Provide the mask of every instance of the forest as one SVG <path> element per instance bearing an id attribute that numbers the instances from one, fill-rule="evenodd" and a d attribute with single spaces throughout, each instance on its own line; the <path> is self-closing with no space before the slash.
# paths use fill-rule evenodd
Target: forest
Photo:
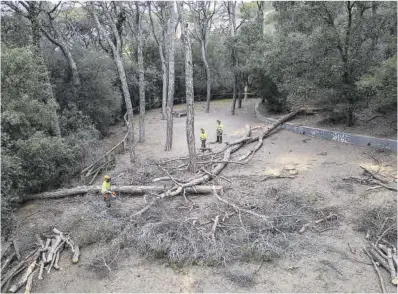
<path id="1" fill-rule="evenodd" d="M 157 149 L 167 157 L 174 150 L 182 149 L 188 155 L 187 172 L 203 172 L 204 182 L 218 175 L 200 168 L 201 159 L 195 142 L 200 126 L 197 122 L 197 105 L 203 105 L 204 114 L 218 116 L 217 103 L 227 103 L 228 115 L 237 122 L 242 111 L 252 99 L 258 99 L 269 114 L 281 117 L 308 107 L 319 110 L 323 122 L 331 126 L 340 125 L 348 132 L 362 120 L 387 119 L 396 123 L 397 111 L 397 1 L 267 1 L 237 2 L 198 1 L 194 2 L 152 1 L 101 1 L 93 2 L 63 1 L 1 1 L 1 230 L 3 236 L 12 235 L 18 227 L 15 212 L 22 204 L 25 196 L 73 186 L 79 180 L 81 171 L 103 154 L 103 140 L 112 136 L 114 128 L 126 129 L 128 163 L 132 169 L 143 173 L 144 157 L 141 153 L 153 130 L 149 124 L 151 111 L 158 113 L 157 119 L 164 122 L 162 130 L 165 143 Z M 174 112 L 180 105 L 187 113 L 183 147 L 176 140 Z M 259 140 L 259 145 L 243 159 L 250 158 L 260 147 L 268 133 L 264 131 L 257 137 L 231 144 L 246 144 Z M 178 187 L 185 187 L 168 174 Z M 214 221 L 213 237 L 218 226 Z M 234 161 L 224 157 L 224 162 Z"/>

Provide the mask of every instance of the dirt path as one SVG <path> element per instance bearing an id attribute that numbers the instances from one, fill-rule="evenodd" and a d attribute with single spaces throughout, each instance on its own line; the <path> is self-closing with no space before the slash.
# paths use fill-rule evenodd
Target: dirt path
<path id="1" fill-rule="evenodd" d="M 81 265 L 71 265 L 69 260 L 61 260 L 62 271 L 55 271 L 34 286 L 34 290 L 40 292 L 307 292 L 360 292 L 375 293 L 380 291 L 376 275 L 361 247 L 366 244 L 363 233 L 356 231 L 356 223 L 362 209 L 388 203 L 396 208 L 396 193 L 382 189 L 367 191 L 368 187 L 343 182 L 342 178 L 362 174 L 359 164 L 375 170 L 379 167 L 373 158 L 378 158 L 382 165 L 379 173 L 388 177 L 389 181 L 396 179 L 396 154 L 378 153 L 369 148 L 361 148 L 335 142 L 313 139 L 281 130 L 264 140 L 264 145 L 248 164 L 243 166 L 228 166 L 222 175 L 240 182 L 241 199 L 249 201 L 266 202 L 263 198 L 253 197 L 261 194 L 249 176 L 280 174 L 284 168 L 294 167 L 298 173 L 295 179 L 275 179 L 266 182 L 266 187 L 278 189 L 288 188 L 308 198 L 321 211 L 334 210 L 339 216 L 338 225 L 322 232 L 308 231 L 289 242 L 307 242 L 308 246 L 274 261 L 264 263 L 249 287 L 230 279 L 225 273 L 230 269 L 196 266 L 177 268 L 158 260 L 148 260 L 131 253 L 120 256 L 118 265 L 108 276 L 102 277 L 84 267 L 91 252 L 91 246 L 82 249 Z M 18 211 L 17 218 L 21 224 L 21 235 L 28 230 L 37 230 L 57 225 L 56 216 L 81 210 L 86 204 L 101 201 L 93 195 L 66 200 L 32 202 L 25 205 Z M 202 104 L 197 105 L 195 123 L 197 130 L 202 127 L 208 130 L 209 138 L 215 138 L 215 119 L 222 119 L 225 130 L 225 141 L 241 136 L 245 124 L 256 125 L 260 123 L 254 117 L 254 100 L 250 100 L 233 118 L 228 113 L 230 102 L 218 101 L 212 104 L 212 113 L 204 114 Z M 160 120 L 161 114 L 157 111 L 149 111 L 147 118 L 147 142 L 137 145 L 137 154 L 149 158 L 158 158 L 182 156 L 186 154 L 185 118 L 175 119 L 173 148 L 172 152 L 164 152 L 165 122 Z M 113 208 L 115 213 L 135 211 L 143 203 L 139 199 L 125 197 Z M 118 157 L 116 168 L 109 173 L 113 176 L 117 175 L 129 168 L 128 155 Z M 234 268 L 252 271 L 260 265 L 256 263 L 235 263 Z M 227 191 L 224 197 L 237 197 L 231 192 Z M 392 286 L 386 285 L 389 292 L 396 291 Z M 349 251 L 348 241 L 355 253 Z M 36 212 L 36 216 L 25 217 Z M 222 146 L 213 144 L 215 149 Z"/>

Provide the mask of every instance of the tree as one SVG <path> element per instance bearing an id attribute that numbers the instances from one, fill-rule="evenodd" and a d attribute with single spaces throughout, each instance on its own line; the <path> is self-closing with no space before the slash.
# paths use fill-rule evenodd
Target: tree
<path id="1" fill-rule="evenodd" d="M 347 1 L 343 2 L 279 2 L 273 4 L 279 13 L 277 27 L 278 33 L 272 55 L 276 58 L 274 63 L 268 67 L 268 72 L 273 75 L 276 82 L 281 90 L 286 93 L 288 101 L 296 104 L 311 100 L 316 101 L 329 109 L 330 117 L 334 121 L 345 120 L 347 126 L 352 126 L 354 122 L 354 112 L 364 106 L 364 98 L 361 94 L 356 83 L 362 74 L 375 64 L 391 56 L 391 52 L 396 52 L 396 44 L 389 46 L 389 39 L 396 37 L 396 13 L 392 13 L 396 7 L 396 3 L 383 2 L 376 6 L 372 2 Z M 289 63 L 285 61 L 289 57 Z"/>
<path id="2" fill-rule="evenodd" d="M 226 6 L 226 7 L 228 15 L 230 35 L 232 43 L 231 50 L 231 54 L 233 73 L 233 84 L 232 82 L 233 89 L 233 96 L 231 108 L 231 114 L 234 115 L 235 113 L 236 102 L 237 94 L 237 89 L 238 77 L 236 72 L 238 64 L 237 52 L 235 42 L 234 43 L 237 30 L 236 23 L 236 2 L 229 1 L 223 4 Z"/>
<path id="3" fill-rule="evenodd" d="M 188 27 L 185 17 L 183 4 L 179 2 L 179 13 L 181 21 L 181 27 L 182 33 L 181 37 L 184 44 L 185 66 L 185 76 L 186 98 L 186 108 L 187 112 L 186 125 L 186 133 L 188 148 L 189 157 L 189 161 L 188 170 L 192 172 L 197 172 L 197 159 L 195 146 L 194 125 L 194 100 L 193 77 L 192 52 L 190 38 Z"/>
<path id="4" fill-rule="evenodd" d="M 139 89 L 139 107 L 140 111 L 139 118 L 139 142 L 143 143 L 145 140 L 145 109 L 146 105 L 145 94 L 145 74 L 143 52 L 143 42 L 142 21 L 145 10 L 145 7 L 141 10 L 139 2 L 135 2 L 135 23 L 131 24 L 129 20 L 130 27 L 135 37 L 137 45 L 137 58 L 139 78 L 139 83 L 138 81 Z M 133 12 L 133 8 L 130 1 L 128 5 L 130 9 L 130 12 Z"/>
<path id="5" fill-rule="evenodd" d="M 128 130 L 129 134 L 128 139 L 130 146 L 130 161 L 133 162 L 135 161 L 135 152 L 133 120 L 133 110 L 127 81 L 124 67 L 123 62 L 121 55 L 121 45 L 122 47 L 121 39 L 115 20 L 111 15 L 108 5 L 116 5 L 115 2 L 107 3 L 101 3 L 101 2 L 97 4 L 101 8 L 104 15 L 105 21 L 109 24 L 111 33 L 112 34 L 108 35 L 100 21 L 97 10 L 94 6 L 95 4 L 91 4 L 88 8 L 94 19 L 98 33 L 100 37 L 105 39 L 110 49 L 117 68 L 118 75 L 121 85 L 123 96 L 124 97 L 128 115 Z"/>
<path id="6" fill-rule="evenodd" d="M 190 3 L 190 7 L 193 12 L 193 15 L 196 27 L 195 30 L 195 37 L 200 43 L 202 56 L 202 60 L 204 64 L 206 72 L 206 103 L 205 112 L 209 113 L 210 109 L 211 89 L 211 85 L 212 81 L 210 68 L 207 59 L 208 33 L 210 30 L 213 17 L 217 12 L 216 6 L 216 2 L 206 1 L 199 1 Z"/>
<path id="7" fill-rule="evenodd" d="M 165 55 L 165 51 L 167 51 L 165 45 L 166 35 L 167 29 L 166 12 L 165 14 L 166 8 L 166 4 L 163 2 L 153 2 L 154 5 L 158 10 L 156 14 L 161 28 L 160 37 L 158 37 L 155 29 L 155 25 L 153 21 L 151 10 L 152 4 L 149 0 L 148 4 L 149 16 L 152 28 L 153 36 L 158 46 L 159 50 L 159 54 L 161 59 L 162 71 L 162 119 L 165 120 L 167 115 L 166 112 L 167 101 L 168 87 L 168 76 L 167 67 L 168 69 L 167 61 Z"/>
<path id="8" fill-rule="evenodd" d="M 41 30 L 48 39 L 51 42 L 58 47 L 59 47 L 67 61 L 71 75 L 72 85 L 72 94 L 76 102 L 77 99 L 78 91 L 80 87 L 81 83 L 76 63 L 73 57 L 67 41 L 65 38 L 66 34 L 65 32 L 61 32 L 56 21 L 57 16 L 62 12 L 62 2 L 58 2 L 54 7 L 48 7 L 43 10 L 46 16 L 46 21 L 43 21 L 41 28 Z"/>
<path id="9" fill-rule="evenodd" d="M 168 45 L 168 92 L 167 111 L 167 115 L 166 138 L 165 151 L 169 151 L 172 147 L 173 133 L 173 109 L 174 97 L 175 75 L 174 65 L 175 45 L 175 28 L 176 24 L 175 15 L 175 3 L 174 1 L 169 4 L 170 17 L 168 27 L 168 41 L 167 39 Z"/>
<path id="10" fill-rule="evenodd" d="M 35 58 L 46 68 L 44 62 L 41 52 L 40 42 L 41 40 L 41 32 L 40 15 L 44 2 L 37 2 L 29 1 L 31 2 L 20 1 L 15 4 L 9 1 L 5 1 L 4 3 L 13 10 L 13 11 L 29 20 L 31 24 L 32 36 L 32 41 L 34 53 Z M 52 128 L 54 135 L 59 136 L 61 135 L 61 132 L 59 124 L 59 120 L 57 112 L 58 107 L 54 96 L 49 77 L 48 71 L 46 69 L 46 74 L 44 78 L 47 80 L 48 89 L 47 90 L 50 94 L 48 98 L 48 103 L 52 105 L 53 111 L 49 117 L 52 123 Z M 23 6 L 26 11 L 23 11 L 19 4 Z"/>

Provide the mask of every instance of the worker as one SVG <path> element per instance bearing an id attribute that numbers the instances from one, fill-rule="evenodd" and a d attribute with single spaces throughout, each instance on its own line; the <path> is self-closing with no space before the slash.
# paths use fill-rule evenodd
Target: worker
<path id="1" fill-rule="evenodd" d="M 217 127 L 216 131 L 217 135 L 217 140 L 216 142 L 221 144 L 222 142 L 223 129 L 223 125 L 222 125 L 220 120 L 217 120 Z"/>
<path id="2" fill-rule="evenodd" d="M 111 207 L 111 197 L 114 198 L 115 198 L 115 192 L 112 192 L 111 181 L 111 177 L 107 175 L 105 175 L 104 178 L 104 182 L 103 182 L 101 191 L 102 191 L 105 203 L 108 208 Z"/>
<path id="3" fill-rule="evenodd" d="M 205 128 L 201 128 L 200 141 L 201 139 L 201 149 L 206 149 L 206 144 L 207 134 L 204 129 Z"/>

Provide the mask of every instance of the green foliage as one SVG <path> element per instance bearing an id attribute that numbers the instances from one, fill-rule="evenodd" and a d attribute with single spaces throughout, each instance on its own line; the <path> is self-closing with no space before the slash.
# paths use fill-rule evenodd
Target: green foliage
<path id="1" fill-rule="evenodd" d="M 81 168 L 81 163 L 89 144 L 93 144 L 98 137 L 98 132 L 93 125 L 89 117 L 72 105 L 64 108 L 58 116 L 62 137 L 53 136 L 51 129 L 51 119 L 55 110 L 59 108 L 58 104 L 52 102 L 50 88 L 44 63 L 35 57 L 30 47 L 14 48 L 10 49 L 2 43 L 1 61 L 2 69 L 1 77 L 2 87 L 1 146 L 2 156 L 1 160 L 2 174 L 1 188 L 2 196 L 2 229 L 7 230 L 12 223 L 12 208 L 20 199 L 21 194 L 36 192 L 58 187 Z"/>
<path id="2" fill-rule="evenodd" d="M 78 164 L 76 156 L 74 151 L 65 139 L 57 137 L 49 137 L 40 132 L 37 132 L 27 140 L 22 141 L 22 140 L 17 143 L 18 149 L 17 156 L 21 159 L 22 163 L 21 167 L 24 172 L 24 176 L 26 180 L 25 186 L 27 191 L 34 192 L 42 191 L 45 189 L 57 187 L 59 185 L 69 177 L 75 170 L 75 168 Z"/>
<path id="3" fill-rule="evenodd" d="M 396 110 L 397 106 L 397 90 L 396 86 L 397 76 L 397 55 L 388 59 L 379 65 L 371 68 L 369 72 L 361 77 L 357 84 L 360 89 L 366 94 L 370 96 L 374 105 L 376 105 L 377 109 L 381 112 Z"/>
<path id="4" fill-rule="evenodd" d="M 114 124 L 120 115 L 122 102 L 122 98 L 119 89 L 116 84 L 116 75 L 114 62 L 104 53 L 95 50 L 83 52 L 80 48 L 73 48 L 73 54 L 78 68 L 81 81 L 81 87 L 75 93 L 70 78 L 70 74 L 65 59 L 61 53 L 53 54 L 48 59 L 49 68 L 52 72 L 52 76 L 55 86 L 55 94 L 60 105 L 61 109 L 66 108 L 76 107 L 83 113 L 88 116 L 102 135 L 106 135 L 110 125 Z"/>

